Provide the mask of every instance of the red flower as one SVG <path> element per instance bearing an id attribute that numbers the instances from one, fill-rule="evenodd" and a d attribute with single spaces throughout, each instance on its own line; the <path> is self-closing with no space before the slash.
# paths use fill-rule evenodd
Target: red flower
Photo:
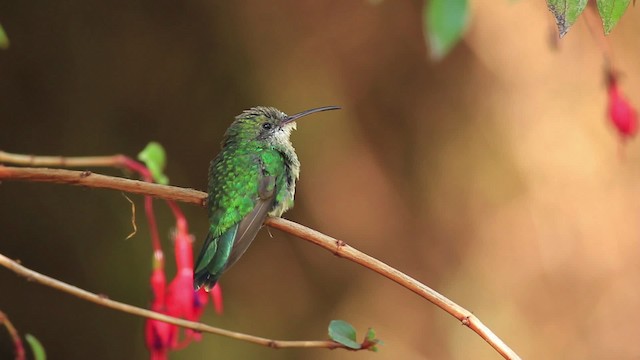
<path id="1" fill-rule="evenodd" d="M 174 202 L 167 201 L 176 219 L 176 229 L 174 238 L 177 273 L 167 289 L 164 268 L 164 258 L 153 208 L 152 197 L 145 196 L 145 210 L 150 230 L 153 249 L 153 268 L 150 281 L 153 294 L 151 309 L 156 312 L 197 322 L 203 313 L 209 296 L 203 291 L 196 292 L 193 287 L 193 260 L 192 237 L 188 232 L 188 224 L 182 212 Z M 183 340 L 179 342 L 178 327 L 164 322 L 148 319 L 145 325 L 145 338 L 152 360 L 167 360 L 169 351 L 187 346 L 192 340 L 201 340 L 201 334 L 192 330 L 187 329 Z M 153 178 L 149 169 L 137 162 L 126 157 L 121 158 L 123 166 L 141 174 L 145 181 L 153 182 Z M 222 313 L 222 297 L 220 288 L 216 285 L 212 292 L 213 302 L 217 313 Z"/>
<path id="2" fill-rule="evenodd" d="M 174 246 L 177 272 L 167 289 L 164 271 L 164 259 L 156 226 L 151 200 L 147 199 L 145 208 L 150 226 L 154 251 L 153 269 L 150 282 L 154 297 L 151 306 L 151 310 L 174 317 L 177 317 L 192 321 L 198 321 L 204 311 L 204 307 L 208 300 L 208 295 L 203 291 L 195 292 L 193 285 L 193 251 L 192 246 L 193 238 L 188 232 L 188 224 L 180 209 L 172 202 L 168 202 L 176 218 L 176 228 L 174 236 Z M 179 341 L 178 327 L 164 322 L 148 319 L 145 328 L 146 343 L 151 355 L 151 360 L 164 360 L 168 358 L 168 351 L 182 348 L 186 346 L 193 340 L 201 340 L 201 334 L 189 329 L 185 330 L 183 339 Z M 218 313 L 222 312 L 222 298 L 220 289 L 217 285 L 212 293 L 214 305 Z"/>
<path id="3" fill-rule="evenodd" d="M 175 341 L 177 330 L 176 326 L 156 320 L 148 319 L 145 325 L 145 338 L 147 347 L 149 350 L 152 360 L 161 360 L 168 359 L 168 351 L 170 347 Z M 151 310 L 169 315 L 165 306 L 165 291 L 166 281 L 163 269 L 159 266 L 154 266 L 151 278 L 151 285 L 154 297 L 153 301 L 151 305 Z"/>
<path id="4" fill-rule="evenodd" d="M 608 77 L 608 89 L 609 105 L 608 112 L 609 118 L 623 139 L 629 138 L 634 136 L 637 130 L 637 115 L 636 111 L 622 94 L 619 88 L 615 74 L 609 72 Z"/>
<path id="5" fill-rule="evenodd" d="M 175 253 L 177 272 L 175 277 L 171 282 L 168 289 L 167 298 L 167 307 L 172 316 L 180 317 L 192 321 L 197 321 L 202 312 L 196 305 L 198 304 L 196 293 L 193 287 L 193 261 L 192 238 L 188 233 L 186 222 L 183 218 L 179 218 L 177 222 L 177 226 L 174 238 L 175 246 Z M 186 330 L 184 342 L 180 344 L 174 338 L 173 348 L 186 346 L 193 339 L 198 340 L 202 337 L 197 333 L 191 330 Z"/>
<path id="6" fill-rule="evenodd" d="M 193 241 L 193 237 L 188 233 L 188 225 L 182 213 L 177 208 L 172 206 L 177 220 L 177 225 L 174 237 L 174 244 L 177 273 L 175 277 L 170 284 L 168 289 L 166 301 L 168 311 L 172 316 L 179 317 L 192 321 L 198 321 L 204 312 L 204 308 L 208 300 L 207 292 L 201 291 L 195 292 L 193 285 L 193 274 L 194 270 L 193 251 L 192 245 Z M 184 340 L 179 343 L 177 338 L 175 338 L 171 348 L 181 348 L 187 345 L 190 341 L 195 340 L 197 341 L 201 339 L 201 334 L 187 328 Z M 216 311 L 221 311 L 222 296 L 218 287 L 218 291 L 212 294 Z"/>

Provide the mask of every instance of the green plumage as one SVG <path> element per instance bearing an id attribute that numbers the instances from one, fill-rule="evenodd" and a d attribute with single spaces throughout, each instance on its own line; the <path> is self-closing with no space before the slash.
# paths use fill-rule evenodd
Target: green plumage
<path id="1" fill-rule="evenodd" d="M 267 216 L 279 216 L 293 205 L 295 185 L 299 175 L 299 162 L 289 139 L 290 132 L 295 128 L 295 119 L 314 112 L 335 109 L 335 107 L 318 108 L 290 116 L 274 108 L 264 107 L 255 107 L 240 114 L 226 132 L 221 151 L 211 163 L 209 171 L 208 202 L 210 229 L 197 261 L 194 273 L 194 287 L 198 289 L 203 286 L 207 291 L 214 286 L 220 276 L 241 257 L 256 235 Z"/>

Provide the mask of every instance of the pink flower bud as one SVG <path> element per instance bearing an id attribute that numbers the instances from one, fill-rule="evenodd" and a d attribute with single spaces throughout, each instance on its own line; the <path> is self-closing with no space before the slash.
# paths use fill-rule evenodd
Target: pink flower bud
<path id="1" fill-rule="evenodd" d="M 612 74 L 609 74 L 608 89 L 609 106 L 608 111 L 609 118 L 623 139 L 629 138 L 634 136 L 637 130 L 637 115 L 636 111 L 622 94 L 618 86 L 616 77 Z"/>

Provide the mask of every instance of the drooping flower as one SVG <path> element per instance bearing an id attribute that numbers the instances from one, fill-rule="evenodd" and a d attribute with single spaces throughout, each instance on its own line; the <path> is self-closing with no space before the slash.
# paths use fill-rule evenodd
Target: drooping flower
<path id="1" fill-rule="evenodd" d="M 153 319 L 147 319 L 145 326 L 145 335 L 146 345 L 150 353 L 151 360 L 163 360 L 168 359 L 168 352 L 171 346 L 175 341 L 177 330 L 177 326 Z M 154 266 L 151 277 L 151 286 L 154 297 L 151 306 L 151 310 L 164 314 L 171 315 L 167 310 L 165 303 L 165 294 L 166 280 L 163 268 L 159 266 Z"/>
<path id="2" fill-rule="evenodd" d="M 166 303 L 169 313 L 173 316 L 180 317 L 192 321 L 198 321 L 203 314 L 208 298 L 207 293 L 200 291 L 195 291 L 193 285 L 193 273 L 194 269 L 193 250 L 193 238 L 188 231 L 188 225 L 182 213 L 176 205 L 170 202 L 170 205 L 176 218 L 176 229 L 174 235 L 174 246 L 177 274 L 170 284 L 167 293 Z M 171 348 L 181 348 L 187 345 L 190 341 L 195 340 L 197 341 L 201 339 L 201 334 L 186 328 L 184 340 L 178 342 L 177 336 L 174 340 Z M 216 311 L 221 310 L 222 297 L 218 288 L 217 293 L 213 294 Z"/>
<path id="3" fill-rule="evenodd" d="M 197 297 L 193 285 L 193 254 L 192 245 L 193 239 L 188 233 L 186 222 L 183 218 L 178 218 L 174 239 L 174 244 L 177 274 L 169 285 L 167 296 L 167 307 L 172 316 L 180 317 L 192 321 L 197 321 L 201 313 L 196 305 L 197 303 Z M 188 329 L 185 332 L 185 341 L 178 346 L 177 339 L 174 339 L 173 348 L 186 346 L 192 340 L 198 340 L 201 338 L 200 334 Z"/>
<path id="4" fill-rule="evenodd" d="M 204 308 L 208 300 L 208 295 L 203 291 L 195 292 L 193 285 L 193 237 L 189 234 L 187 221 L 179 207 L 173 201 L 167 201 L 176 219 L 176 228 L 174 236 L 175 255 L 177 272 L 175 277 L 167 288 L 165 273 L 164 258 L 154 213 L 152 199 L 148 195 L 145 199 L 145 211 L 150 229 L 153 251 L 153 268 L 150 282 L 153 294 L 151 310 L 170 316 L 181 318 L 192 321 L 198 321 L 204 312 Z M 201 340 L 201 334 L 189 329 L 185 330 L 183 339 L 179 341 L 179 328 L 174 325 L 148 318 L 145 324 L 145 340 L 150 353 L 151 360 L 168 360 L 168 351 L 185 347 L 193 340 Z M 152 178 L 148 169 L 134 161 L 129 161 L 125 166 L 140 173 L 146 181 L 152 182 Z M 222 310 L 222 295 L 218 285 L 212 293 L 215 309 L 219 314 Z"/>
<path id="5" fill-rule="evenodd" d="M 608 74 L 608 82 L 607 86 L 608 98 L 608 115 L 610 120 L 620 135 L 623 141 L 636 135 L 638 125 L 637 122 L 637 113 L 636 111 L 622 93 L 618 85 L 617 76 L 611 70 Z"/>

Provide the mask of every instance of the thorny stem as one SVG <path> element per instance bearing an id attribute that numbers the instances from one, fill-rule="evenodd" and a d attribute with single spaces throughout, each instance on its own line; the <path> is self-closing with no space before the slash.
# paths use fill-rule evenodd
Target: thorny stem
<path id="1" fill-rule="evenodd" d="M 23 343 L 16 329 L 10 321 L 8 317 L 0 310 L 0 325 L 4 325 L 11 337 L 14 344 L 15 354 L 15 360 L 25 360 L 26 358 L 25 352 L 24 348 Z"/>

